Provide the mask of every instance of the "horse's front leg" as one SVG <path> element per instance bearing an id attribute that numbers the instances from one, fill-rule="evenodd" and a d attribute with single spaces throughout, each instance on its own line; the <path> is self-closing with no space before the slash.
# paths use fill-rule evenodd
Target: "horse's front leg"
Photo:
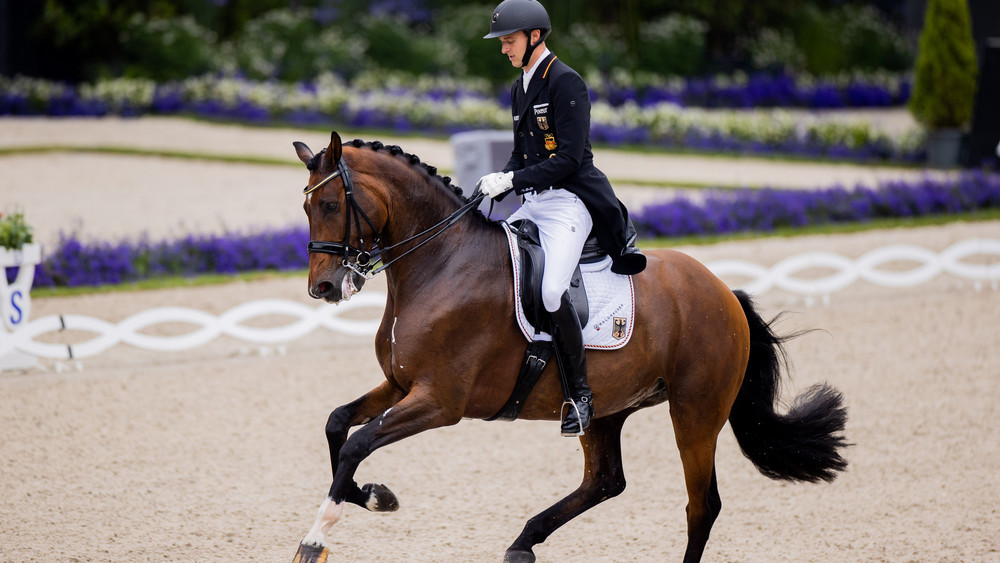
<path id="1" fill-rule="evenodd" d="M 360 487 L 354 482 L 354 475 L 361 462 L 377 449 L 428 429 L 454 424 L 461 420 L 461 413 L 448 411 L 441 408 L 427 395 L 414 390 L 399 402 L 387 408 L 347 438 L 338 449 L 334 465 L 334 478 L 329 494 L 322 504 L 315 523 L 301 543 L 293 563 L 321 563 L 326 560 L 329 552 L 328 540 L 331 528 L 342 518 L 344 505 L 348 502 L 376 511 L 389 511 L 398 508 L 395 496 L 383 485 L 367 485 Z M 335 450 L 331 443 L 331 456 Z"/>
<path id="2" fill-rule="evenodd" d="M 351 427 L 367 423 L 390 408 L 401 400 L 404 394 L 401 390 L 386 380 L 379 386 L 358 399 L 334 410 L 329 416 L 326 427 L 326 433 L 331 461 L 332 477 L 336 478 L 341 449 L 346 441 Z M 347 501 L 372 510 L 388 511 L 393 509 L 384 504 L 381 508 L 370 504 L 368 491 L 370 486 L 363 490 L 355 485 L 347 493 Z"/>
<path id="3" fill-rule="evenodd" d="M 400 400 L 403 392 L 386 380 L 379 386 L 354 401 L 339 407 L 330 414 L 326 426 L 326 434 L 330 455 L 333 478 L 336 478 L 341 448 L 347 440 L 349 429 L 359 424 L 365 424 L 390 408 Z M 339 519 L 342 508 L 332 504 L 328 495 L 327 499 L 323 502 L 313 526 L 301 544 L 294 560 L 297 563 L 317 563 L 325 560 L 325 547 L 315 538 L 322 538 L 333 524 Z M 345 494 L 349 501 L 372 510 L 394 510 L 399 507 L 392 493 L 381 485 L 375 491 L 384 497 L 380 503 L 377 497 L 372 502 L 368 502 L 374 487 L 368 484 L 363 490 L 352 482 L 352 486 Z"/>

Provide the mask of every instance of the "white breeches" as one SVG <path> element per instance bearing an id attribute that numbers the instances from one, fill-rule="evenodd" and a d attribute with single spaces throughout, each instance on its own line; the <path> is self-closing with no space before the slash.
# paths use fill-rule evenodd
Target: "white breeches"
<path id="1" fill-rule="evenodd" d="M 562 294 L 568 289 L 583 248 L 593 226 L 592 217 L 583 202 L 575 194 L 563 189 L 553 189 L 540 192 L 526 194 L 524 204 L 508 218 L 508 223 L 520 219 L 529 219 L 537 224 L 545 257 L 542 284 L 542 298 L 545 309 L 550 312 L 556 311 L 560 305 Z"/>

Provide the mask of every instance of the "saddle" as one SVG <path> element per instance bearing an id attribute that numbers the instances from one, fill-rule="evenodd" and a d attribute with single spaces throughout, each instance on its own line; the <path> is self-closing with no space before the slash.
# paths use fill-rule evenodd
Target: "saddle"
<path id="1" fill-rule="evenodd" d="M 509 224 L 511 232 L 515 234 L 521 258 L 521 266 L 519 283 L 522 306 L 528 319 L 538 332 L 546 332 L 551 334 L 551 323 L 550 314 L 544 309 L 541 293 L 541 287 L 545 258 L 540 242 L 539 230 L 535 223 L 525 218 Z M 589 306 L 583 276 L 579 264 L 590 264 L 602 261 L 607 255 L 592 233 L 584 245 L 581 257 L 572 277 L 568 291 L 572 302 L 578 314 L 581 326 L 586 326 L 589 319 Z"/>

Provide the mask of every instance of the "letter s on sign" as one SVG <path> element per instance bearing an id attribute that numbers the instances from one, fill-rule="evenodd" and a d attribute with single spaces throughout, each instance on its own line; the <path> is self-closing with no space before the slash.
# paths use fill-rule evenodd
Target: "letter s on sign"
<path id="1" fill-rule="evenodd" d="M 22 301 L 23 295 L 20 290 L 14 290 L 10 296 L 10 303 L 14 312 L 9 318 L 11 325 L 18 325 L 23 319 L 22 309 L 19 304 Z"/>

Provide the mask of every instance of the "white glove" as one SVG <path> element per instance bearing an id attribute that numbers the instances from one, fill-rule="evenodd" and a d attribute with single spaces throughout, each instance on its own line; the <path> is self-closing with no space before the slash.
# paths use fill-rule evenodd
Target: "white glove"
<path id="1" fill-rule="evenodd" d="M 500 195 L 513 188 L 512 180 L 513 178 L 513 172 L 495 172 L 482 177 L 479 181 L 477 185 L 481 192 L 491 199 Z"/>

